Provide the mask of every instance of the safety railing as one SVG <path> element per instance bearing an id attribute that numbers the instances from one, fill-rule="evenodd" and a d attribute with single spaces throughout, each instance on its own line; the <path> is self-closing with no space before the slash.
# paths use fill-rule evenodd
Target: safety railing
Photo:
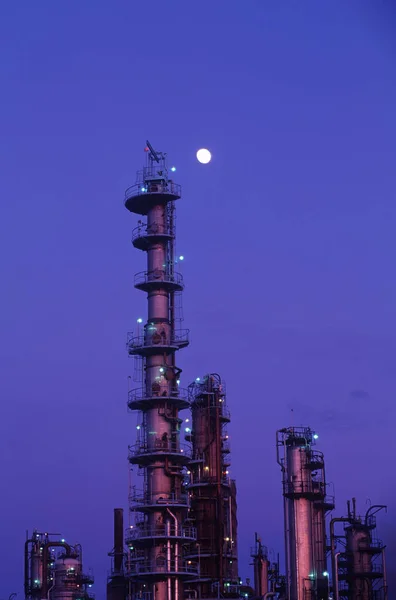
<path id="1" fill-rule="evenodd" d="M 369 550 L 373 550 L 381 552 L 384 547 L 382 540 L 375 539 L 370 542 L 360 541 L 358 544 L 358 549 L 363 552 L 366 550 L 369 552 L 371 551 Z"/>
<path id="2" fill-rule="evenodd" d="M 132 528 L 128 528 L 125 532 L 125 537 L 126 543 L 145 538 L 166 537 L 172 537 L 186 539 L 193 541 L 197 536 L 196 528 L 192 527 L 176 527 L 173 525 L 168 525 L 164 524 L 151 527 L 147 525 L 141 526 L 137 525 Z"/>
<path id="3" fill-rule="evenodd" d="M 151 328 L 142 333 L 136 334 L 133 332 L 128 332 L 127 337 L 127 346 L 128 350 L 131 350 L 139 348 L 148 348 L 166 346 L 173 346 L 175 347 L 188 345 L 189 341 L 189 329 L 180 329 L 175 331 L 170 335 L 163 329 Z"/>
<path id="4" fill-rule="evenodd" d="M 368 515 L 367 519 L 365 520 L 365 524 L 369 527 L 373 529 L 376 527 L 376 519 L 375 515 Z"/>
<path id="5" fill-rule="evenodd" d="M 183 286 L 183 276 L 179 272 L 170 273 L 163 269 L 156 269 L 149 271 L 145 271 L 137 273 L 134 278 L 134 285 L 136 286 L 149 283 L 172 283 L 178 286 Z"/>
<path id="6" fill-rule="evenodd" d="M 142 237 L 161 235 L 165 235 L 170 237 L 174 237 L 174 228 L 171 228 L 168 223 L 160 223 L 154 222 L 149 225 L 145 224 L 140 224 L 132 230 L 132 242 Z"/>
<path id="7" fill-rule="evenodd" d="M 179 454 L 190 458 L 191 450 L 189 446 L 185 444 L 180 444 L 175 442 L 171 442 L 168 438 L 160 437 L 162 438 L 155 438 L 152 444 L 137 443 L 128 447 L 129 451 L 128 456 L 130 460 L 135 457 L 153 454 L 173 454 L 177 455 Z"/>
<path id="8" fill-rule="evenodd" d="M 137 183 L 129 187 L 125 192 L 125 201 L 132 197 L 137 196 L 145 195 L 153 193 L 158 194 L 169 194 L 177 196 L 181 196 L 181 186 L 171 181 L 163 179 L 162 181 L 150 182 Z"/>
<path id="9" fill-rule="evenodd" d="M 314 468 L 321 468 L 322 465 L 324 465 L 324 456 L 322 452 L 318 451 L 312 451 L 309 456 L 308 461 L 313 467 Z"/>
<path id="10" fill-rule="evenodd" d="M 131 594 L 131 600 L 153 600 L 153 594 L 150 592 L 145 592 L 137 591 Z"/>
<path id="11" fill-rule="evenodd" d="M 67 567 L 62 575 L 65 583 L 69 582 L 76 583 L 82 585 L 86 584 L 91 586 L 94 582 L 94 577 L 92 572 L 84 572 L 72 569 L 67 569 Z"/>
<path id="12" fill-rule="evenodd" d="M 334 508 L 335 504 L 335 496 L 333 495 L 328 495 L 326 494 L 323 500 L 323 505 L 324 503 L 327 507 L 331 507 Z"/>
<path id="13" fill-rule="evenodd" d="M 145 388 L 134 388 L 128 392 L 128 404 L 132 404 L 140 401 L 161 398 L 179 399 L 187 402 L 188 394 L 186 389 L 178 387 L 172 390 L 164 389 L 160 388 L 159 391 L 157 388 L 153 389 L 149 394 Z"/>
<path id="14" fill-rule="evenodd" d="M 169 505 L 185 506 L 189 506 L 189 499 L 188 494 L 177 494 L 165 492 L 158 492 L 154 494 L 145 493 L 141 490 L 132 490 L 129 496 L 129 501 L 134 504 L 145 506 L 165 506 Z"/>
<path id="15" fill-rule="evenodd" d="M 228 439 L 224 440 L 222 440 L 221 445 L 221 452 L 226 453 L 230 453 L 231 451 L 230 443 Z"/>
<path id="16" fill-rule="evenodd" d="M 190 479 L 186 485 L 213 485 L 218 483 L 218 478 L 216 477 L 203 474 L 197 474 L 191 473 Z M 220 484 L 228 486 L 231 484 L 231 480 L 229 476 L 222 476 L 220 479 Z"/>
<path id="17" fill-rule="evenodd" d="M 223 419 L 230 420 L 231 418 L 231 414 L 229 410 L 225 405 L 221 405 L 221 409 L 220 418 L 225 418 Z"/>
<path id="18" fill-rule="evenodd" d="M 321 482 L 316 482 L 311 480 L 305 481 L 299 481 L 290 482 L 286 481 L 283 482 L 283 488 L 284 494 L 312 494 L 313 496 L 319 494 L 325 494 L 325 484 Z"/>
<path id="19" fill-rule="evenodd" d="M 198 563 L 191 561 L 184 561 L 181 559 L 178 561 L 174 560 L 168 561 L 162 558 L 154 561 L 143 561 L 129 564 L 127 568 L 129 576 L 144 574 L 164 574 L 168 573 L 191 574 L 198 574 L 199 570 L 199 566 Z"/>

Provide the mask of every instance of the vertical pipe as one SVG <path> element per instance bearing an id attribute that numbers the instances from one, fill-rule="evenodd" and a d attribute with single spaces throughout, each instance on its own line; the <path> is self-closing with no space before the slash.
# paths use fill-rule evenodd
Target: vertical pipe
<path id="1" fill-rule="evenodd" d="M 167 569 L 168 573 L 171 571 L 171 545 L 170 538 L 171 532 L 170 525 L 170 521 L 168 518 L 166 522 L 167 532 Z M 168 599 L 166 600 L 172 600 L 171 585 L 171 577 L 168 575 L 167 581 Z"/>
<path id="2" fill-rule="evenodd" d="M 174 521 L 174 534 L 176 538 L 178 537 L 179 533 L 178 525 L 178 521 L 176 515 L 171 512 L 169 508 L 167 508 L 168 513 L 170 514 Z M 175 545 L 175 572 L 178 573 L 179 569 L 179 555 L 178 557 L 179 549 L 179 545 L 177 542 Z M 177 577 L 176 576 L 175 585 L 175 600 L 179 600 L 179 582 Z"/>
<path id="3" fill-rule="evenodd" d="M 383 548 L 382 551 L 382 556 L 383 574 L 383 578 L 384 596 L 384 600 L 388 600 L 388 589 L 387 580 L 386 563 L 385 552 L 385 548 Z"/>
<path id="4" fill-rule="evenodd" d="M 339 600 L 339 591 L 338 570 L 338 558 L 341 552 L 337 552 L 334 557 L 335 573 L 333 577 L 333 592 L 334 600 Z"/>
<path id="5" fill-rule="evenodd" d="M 124 552 L 124 541 L 123 537 L 124 533 L 123 516 L 123 508 L 115 508 L 114 511 L 114 569 L 116 573 L 120 573 L 122 571 Z"/>
<path id="6" fill-rule="evenodd" d="M 32 539 L 27 539 L 25 543 L 24 552 L 24 589 L 26 598 L 28 596 L 31 585 L 30 579 L 29 564 L 29 544 L 34 542 L 33 541 Z"/>
<path id="7" fill-rule="evenodd" d="M 216 429 L 215 433 L 216 437 L 216 455 L 217 497 L 218 511 L 219 509 L 218 520 L 219 528 L 218 535 L 220 539 L 219 550 L 219 588 L 223 589 L 224 581 L 224 523 L 224 511 L 222 489 L 221 485 L 222 475 L 221 446 L 220 415 L 219 397 L 217 393 L 214 395 L 215 403 L 215 418 L 216 420 L 215 425 Z"/>
<path id="8" fill-rule="evenodd" d="M 334 600 L 339 600 L 338 585 L 338 564 L 336 558 L 341 553 L 335 553 L 336 548 L 335 527 L 335 523 L 338 522 L 350 523 L 352 519 L 348 518 L 344 518 L 335 518 L 331 519 L 330 524 L 330 535 L 331 555 L 332 577 L 334 588 L 334 583 L 337 579 L 337 584 L 335 587 L 335 593 Z"/>
<path id="9" fill-rule="evenodd" d="M 230 492 L 230 495 L 228 499 L 229 509 L 229 536 L 230 540 L 231 558 L 233 560 L 233 537 L 232 516 L 232 495 Z"/>

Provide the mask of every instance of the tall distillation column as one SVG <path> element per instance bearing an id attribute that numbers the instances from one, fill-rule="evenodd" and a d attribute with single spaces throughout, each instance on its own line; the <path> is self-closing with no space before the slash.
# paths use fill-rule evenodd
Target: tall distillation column
<path id="1" fill-rule="evenodd" d="M 325 523 L 326 513 L 334 508 L 333 498 L 327 496 L 323 453 L 311 449 L 317 437 L 309 427 L 292 427 L 277 431 L 277 458 L 282 470 L 283 481 L 286 567 L 287 573 L 287 590 L 289 600 L 327 600 L 329 596 L 329 575 L 327 569 Z"/>
<path id="2" fill-rule="evenodd" d="M 210 374 L 202 379 L 198 379 L 189 386 L 192 416 L 191 432 L 187 430 L 186 440 L 192 441 L 193 455 L 189 466 L 190 472 L 190 482 L 188 486 L 191 497 L 191 516 L 195 523 L 197 530 L 198 551 L 193 551 L 191 558 L 199 558 L 200 568 L 200 577 L 198 594 L 200 598 L 207 598 L 227 595 L 238 582 L 236 498 L 236 484 L 230 478 L 228 473 L 230 448 L 226 426 L 230 419 L 230 415 L 226 405 L 225 386 L 218 374 Z"/>
<path id="3" fill-rule="evenodd" d="M 143 480 L 143 490 L 138 490 L 135 485 L 130 492 L 131 511 L 135 513 L 135 525 L 127 530 L 126 541 L 130 550 L 127 569 L 134 597 L 156 600 L 181 600 L 183 596 L 183 580 L 196 572 L 196 566 L 190 561 L 185 561 L 183 554 L 184 544 L 195 539 L 195 530 L 184 526 L 188 510 L 188 497 L 183 489 L 184 467 L 189 459 L 188 451 L 180 442 L 180 425 L 179 410 L 189 406 L 187 392 L 178 386 L 181 370 L 176 367 L 175 352 L 188 345 L 188 330 L 176 330 L 175 298 L 183 289 L 183 280 L 180 273 L 175 272 L 175 201 L 181 197 L 181 188 L 170 179 L 164 153 L 157 153 L 147 141 L 147 164 L 137 175 L 137 183 L 126 191 L 125 206 L 131 212 L 148 217 L 145 225 L 140 221 L 132 236 L 133 246 L 147 253 L 147 270 L 135 276 L 135 287 L 147 293 L 148 305 L 147 320 L 141 331 L 128 335 L 127 347 L 129 355 L 139 357 L 142 365 L 142 388 L 129 390 L 128 405 L 132 411 L 141 411 L 137 442 L 129 448 L 129 462 L 136 466 Z"/>

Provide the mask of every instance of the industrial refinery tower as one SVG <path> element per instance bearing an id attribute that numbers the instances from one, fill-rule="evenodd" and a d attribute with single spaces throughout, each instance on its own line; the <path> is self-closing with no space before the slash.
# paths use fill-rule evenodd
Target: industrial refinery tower
<path id="1" fill-rule="evenodd" d="M 317 437 L 309 427 L 291 427 L 277 431 L 277 459 L 282 470 L 284 505 L 284 510 L 287 600 L 328 600 L 330 588 L 327 564 L 326 528 L 326 514 L 334 508 L 334 499 L 327 495 L 324 458 L 322 453 L 311 449 Z"/>
<path id="2" fill-rule="evenodd" d="M 376 534 L 376 513 L 386 508 L 386 505 L 373 505 L 369 507 L 364 517 L 358 516 L 356 512 L 356 501 L 353 497 L 351 509 L 351 502 L 347 502 L 348 510 L 347 517 L 332 518 L 330 525 L 330 538 L 332 565 L 333 589 L 333 600 L 388 600 L 388 595 L 385 555 L 385 546 Z M 336 532 L 336 525 L 341 523 L 345 526 L 343 532 Z"/>
<path id="3" fill-rule="evenodd" d="M 193 547 L 190 559 L 199 559 L 200 573 L 199 582 L 190 582 L 190 588 L 195 589 L 200 598 L 226 597 L 239 585 L 237 553 L 236 483 L 229 477 L 230 455 L 229 437 L 227 433 L 227 425 L 230 420 L 230 414 L 226 405 L 225 385 L 218 374 L 211 374 L 190 384 L 189 389 L 192 417 L 191 431 L 187 428 L 186 440 L 192 441 L 193 452 L 189 467 L 190 478 L 188 486 L 191 502 L 191 517 L 197 530 L 198 544 Z"/>
<path id="4" fill-rule="evenodd" d="M 189 407 L 187 391 L 179 387 L 181 370 L 176 366 L 176 351 L 188 345 L 188 331 L 176 328 L 177 302 L 183 289 L 182 275 L 176 271 L 175 244 L 175 201 L 181 197 L 181 187 L 172 181 L 167 167 L 165 154 L 158 152 L 147 142 L 146 152 L 147 164 L 137 175 L 137 183 L 126 191 L 125 206 L 131 212 L 148 218 L 145 224 L 140 221 L 132 236 L 134 247 L 147 253 L 147 269 L 135 276 L 135 288 L 147 293 L 147 321 L 135 332 L 128 335 L 127 347 L 129 355 L 139 357 L 141 366 L 141 387 L 129 391 L 128 404 L 130 410 L 140 412 L 137 443 L 129 448 L 129 462 L 137 466 L 142 482 L 141 489 L 131 488 L 130 507 L 135 514 L 135 524 L 127 531 L 126 540 L 129 548 L 127 575 L 131 584 L 132 597 L 156 600 L 182 600 L 184 579 L 197 575 L 197 566 L 193 561 L 185 559 L 184 547 L 196 540 L 195 529 L 188 526 L 188 495 L 184 487 L 185 467 L 189 460 L 188 447 L 181 444 L 179 410 Z"/>

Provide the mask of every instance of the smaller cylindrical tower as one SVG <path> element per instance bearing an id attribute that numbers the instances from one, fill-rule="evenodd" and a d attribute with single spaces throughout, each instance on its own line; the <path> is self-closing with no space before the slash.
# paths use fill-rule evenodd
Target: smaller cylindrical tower
<path id="1" fill-rule="evenodd" d="M 114 508 L 114 543 L 113 550 L 108 554 L 113 558 L 111 572 L 108 578 L 107 585 L 107 600 L 125 600 L 127 593 L 127 579 L 124 570 L 124 560 L 125 556 L 124 543 L 124 528 L 123 509 L 119 508 Z"/>
<path id="2" fill-rule="evenodd" d="M 371 506 L 364 517 L 357 516 L 355 498 L 352 503 L 348 502 L 348 517 L 334 518 L 331 522 L 331 544 L 333 560 L 333 580 L 335 584 L 334 600 L 339 600 L 343 598 L 350 600 L 388 600 L 385 560 L 385 546 L 376 536 L 376 520 L 375 513 L 386 507 L 382 505 Z M 344 523 L 344 531 L 342 535 L 335 533 L 335 524 L 338 522 Z M 340 544 L 338 553 L 336 543 Z"/>
<path id="3" fill-rule="evenodd" d="M 81 574 L 81 565 L 77 558 L 72 557 L 62 556 L 55 561 L 54 566 L 54 582 L 51 595 L 54 600 L 74 600 L 78 594 L 79 590 L 79 585 L 78 581 Z"/>
<path id="4" fill-rule="evenodd" d="M 87 588 L 93 584 L 93 578 L 91 575 L 84 573 L 81 558 L 81 550 L 79 546 L 74 547 L 71 555 L 69 556 L 62 554 L 56 560 L 53 566 L 53 586 L 50 590 L 51 600 L 89 600 L 93 596 L 88 592 Z"/>
<path id="5" fill-rule="evenodd" d="M 325 514 L 334 507 L 333 499 L 327 496 L 323 454 L 312 449 L 317 437 L 308 427 L 292 427 L 277 431 L 277 450 L 278 462 L 282 468 L 283 482 L 287 584 L 289 598 L 295 600 L 327 600 L 329 596 L 329 584 L 326 555 Z"/>
<path id="6" fill-rule="evenodd" d="M 80 545 L 71 546 L 63 539 L 52 539 L 56 536 L 60 538 L 59 534 L 51 534 L 34 531 L 32 536 L 26 540 L 25 547 L 25 597 L 31 599 L 64 600 L 90 600 L 94 596 L 86 589 L 92 586 L 94 581 L 92 576 L 83 573 L 82 564 L 82 551 Z"/>
<path id="7" fill-rule="evenodd" d="M 268 551 L 266 547 L 262 545 L 261 541 L 256 532 L 255 537 L 255 546 L 251 550 L 251 557 L 253 558 L 254 578 L 254 583 L 255 595 L 260 598 L 264 596 L 269 591 L 269 575 L 270 563 L 268 559 Z"/>
<path id="8" fill-rule="evenodd" d="M 189 386 L 189 394 L 192 416 L 192 426 L 186 428 L 186 439 L 193 444 L 192 459 L 189 464 L 190 478 L 188 486 L 191 505 L 191 515 L 197 530 L 197 545 L 192 548 L 190 557 L 199 561 L 200 579 L 196 582 L 200 598 L 210 598 L 229 593 L 231 585 L 239 585 L 237 555 L 236 484 L 229 476 L 230 454 L 229 438 L 226 430 L 230 417 L 226 404 L 225 386 L 218 374 L 210 374 L 201 379 L 199 378 Z"/>

